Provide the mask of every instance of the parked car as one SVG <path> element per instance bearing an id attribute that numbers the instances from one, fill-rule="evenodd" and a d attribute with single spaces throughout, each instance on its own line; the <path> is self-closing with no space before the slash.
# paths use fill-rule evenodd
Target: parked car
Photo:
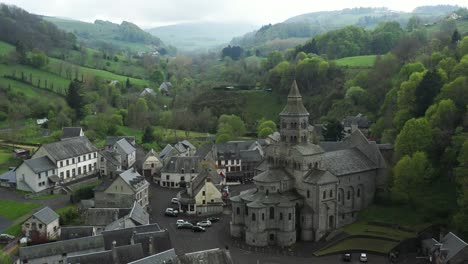
<path id="1" fill-rule="evenodd" d="M 178 219 L 176 222 L 177 225 L 186 223 L 188 221 L 186 221 L 182 219 Z"/>
<path id="2" fill-rule="evenodd" d="M 203 220 L 205 221 L 201 221 L 197 223 L 197 226 L 208 227 L 209 227 L 213 224 L 208 220 Z"/>
<path id="3" fill-rule="evenodd" d="M 350 262 L 352 260 L 351 253 L 344 253 L 342 256 L 342 260 L 346 262 Z"/>
<path id="4" fill-rule="evenodd" d="M 363 262 L 367 262 L 367 254 L 365 253 L 361 253 L 360 256 L 360 261 Z"/>
<path id="5" fill-rule="evenodd" d="M 216 217 L 210 217 L 206 219 L 213 223 L 214 222 L 219 222 L 220 220 L 220 218 Z"/>
<path id="6" fill-rule="evenodd" d="M 198 226 L 193 226 L 192 229 L 193 232 L 205 232 L 206 230 L 204 227 L 200 226 L 196 225 Z"/>
<path id="7" fill-rule="evenodd" d="M 15 238 L 14 236 L 7 234 L 0 234 L 0 243 L 8 243 Z"/>
<path id="8" fill-rule="evenodd" d="M 173 209 L 174 208 L 167 208 L 165 211 L 165 215 L 168 216 L 177 217 L 178 215 L 178 211 Z"/>
<path id="9" fill-rule="evenodd" d="M 178 204 L 179 202 L 178 198 L 172 198 L 171 201 L 172 204 Z"/>
<path id="10" fill-rule="evenodd" d="M 177 229 L 192 229 L 194 225 L 188 222 L 184 222 L 183 224 L 177 224 Z"/>

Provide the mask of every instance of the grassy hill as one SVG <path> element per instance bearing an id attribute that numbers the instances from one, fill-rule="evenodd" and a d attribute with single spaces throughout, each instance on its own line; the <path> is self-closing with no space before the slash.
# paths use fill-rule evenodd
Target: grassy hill
<path id="1" fill-rule="evenodd" d="M 366 56 L 361 56 L 347 57 L 336 60 L 335 61 L 336 64 L 340 66 L 357 67 L 371 67 L 373 66 L 376 59 L 376 55 L 364 55 Z"/>
<path id="2" fill-rule="evenodd" d="M 97 20 L 93 23 L 89 23 L 76 20 L 67 19 L 52 17 L 43 17 L 44 20 L 51 22 L 65 31 L 74 33 L 78 38 L 86 43 L 91 47 L 100 48 L 110 44 L 116 49 L 121 50 L 129 50 L 133 52 L 148 51 L 166 49 L 165 44 L 158 38 L 144 31 L 137 26 L 129 22 L 124 21 L 120 25 L 107 21 Z"/>

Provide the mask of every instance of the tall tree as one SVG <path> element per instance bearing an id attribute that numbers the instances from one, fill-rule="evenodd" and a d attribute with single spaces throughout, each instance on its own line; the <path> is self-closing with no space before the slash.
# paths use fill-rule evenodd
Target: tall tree
<path id="1" fill-rule="evenodd" d="M 75 79 L 70 83 L 69 88 L 67 92 L 66 99 L 66 100 L 70 107 L 75 110 L 76 116 L 79 120 L 83 118 L 84 117 L 84 113 L 83 109 L 85 102 L 84 103 L 84 98 L 82 92 L 82 83 Z"/>
<path id="2" fill-rule="evenodd" d="M 416 107 L 415 112 L 417 117 L 423 116 L 429 106 L 433 103 L 434 99 L 442 88 L 443 82 L 442 78 L 438 70 L 434 69 L 435 70 L 430 70 L 426 72 L 423 78 L 419 84 L 416 88 L 415 92 L 416 100 Z"/>
<path id="3" fill-rule="evenodd" d="M 431 129 L 426 119 L 422 118 L 417 119 L 413 118 L 406 122 L 404 126 L 397 137 L 395 143 L 395 149 L 397 156 L 410 155 L 417 151 L 429 152 L 432 142 L 432 138 Z"/>
<path id="4" fill-rule="evenodd" d="M 322 132 L 323 136 L 326 141 L 340 141 L 343 137 L 344 135 L 343 126 L 340 121 L 336 119 L 333 119 L 325 121 L 325 128 Z"/>

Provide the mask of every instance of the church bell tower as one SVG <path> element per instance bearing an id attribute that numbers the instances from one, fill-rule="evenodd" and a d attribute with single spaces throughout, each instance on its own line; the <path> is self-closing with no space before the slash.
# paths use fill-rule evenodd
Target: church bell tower
<path id="1" fill-rule="evenodd" d="M 300 93 L 295 79 L 288 95 L 287 103 L 285 107 L 280 114 L 280 126 L 281 142 L 291 144 L 296 144 L 305 143 L 309 142 L 309 135 L 308 131 L 309 121 L 309 114 L 305 108 L 302 102 L 302 97 Z"/>

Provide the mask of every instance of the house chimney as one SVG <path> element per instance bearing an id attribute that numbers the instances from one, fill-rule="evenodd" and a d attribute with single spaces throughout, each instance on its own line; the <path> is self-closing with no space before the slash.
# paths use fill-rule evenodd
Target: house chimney
<path id="1" fill-rule="evenodd" d="M 112 253 L 113 263 L 118 264 L 119 264 L 119 261 L 116 248 L 116 244 L 117 244 L 115 240 L 112 243 Z"/>
<path id="2" fill-rule="evenodd" d="M 153 242 L 153 238 L 151 235 L 149 238 L 148 248 L 150 250 L 148 251 L 150 256 L 155 254 L 155 250 Z"/>

